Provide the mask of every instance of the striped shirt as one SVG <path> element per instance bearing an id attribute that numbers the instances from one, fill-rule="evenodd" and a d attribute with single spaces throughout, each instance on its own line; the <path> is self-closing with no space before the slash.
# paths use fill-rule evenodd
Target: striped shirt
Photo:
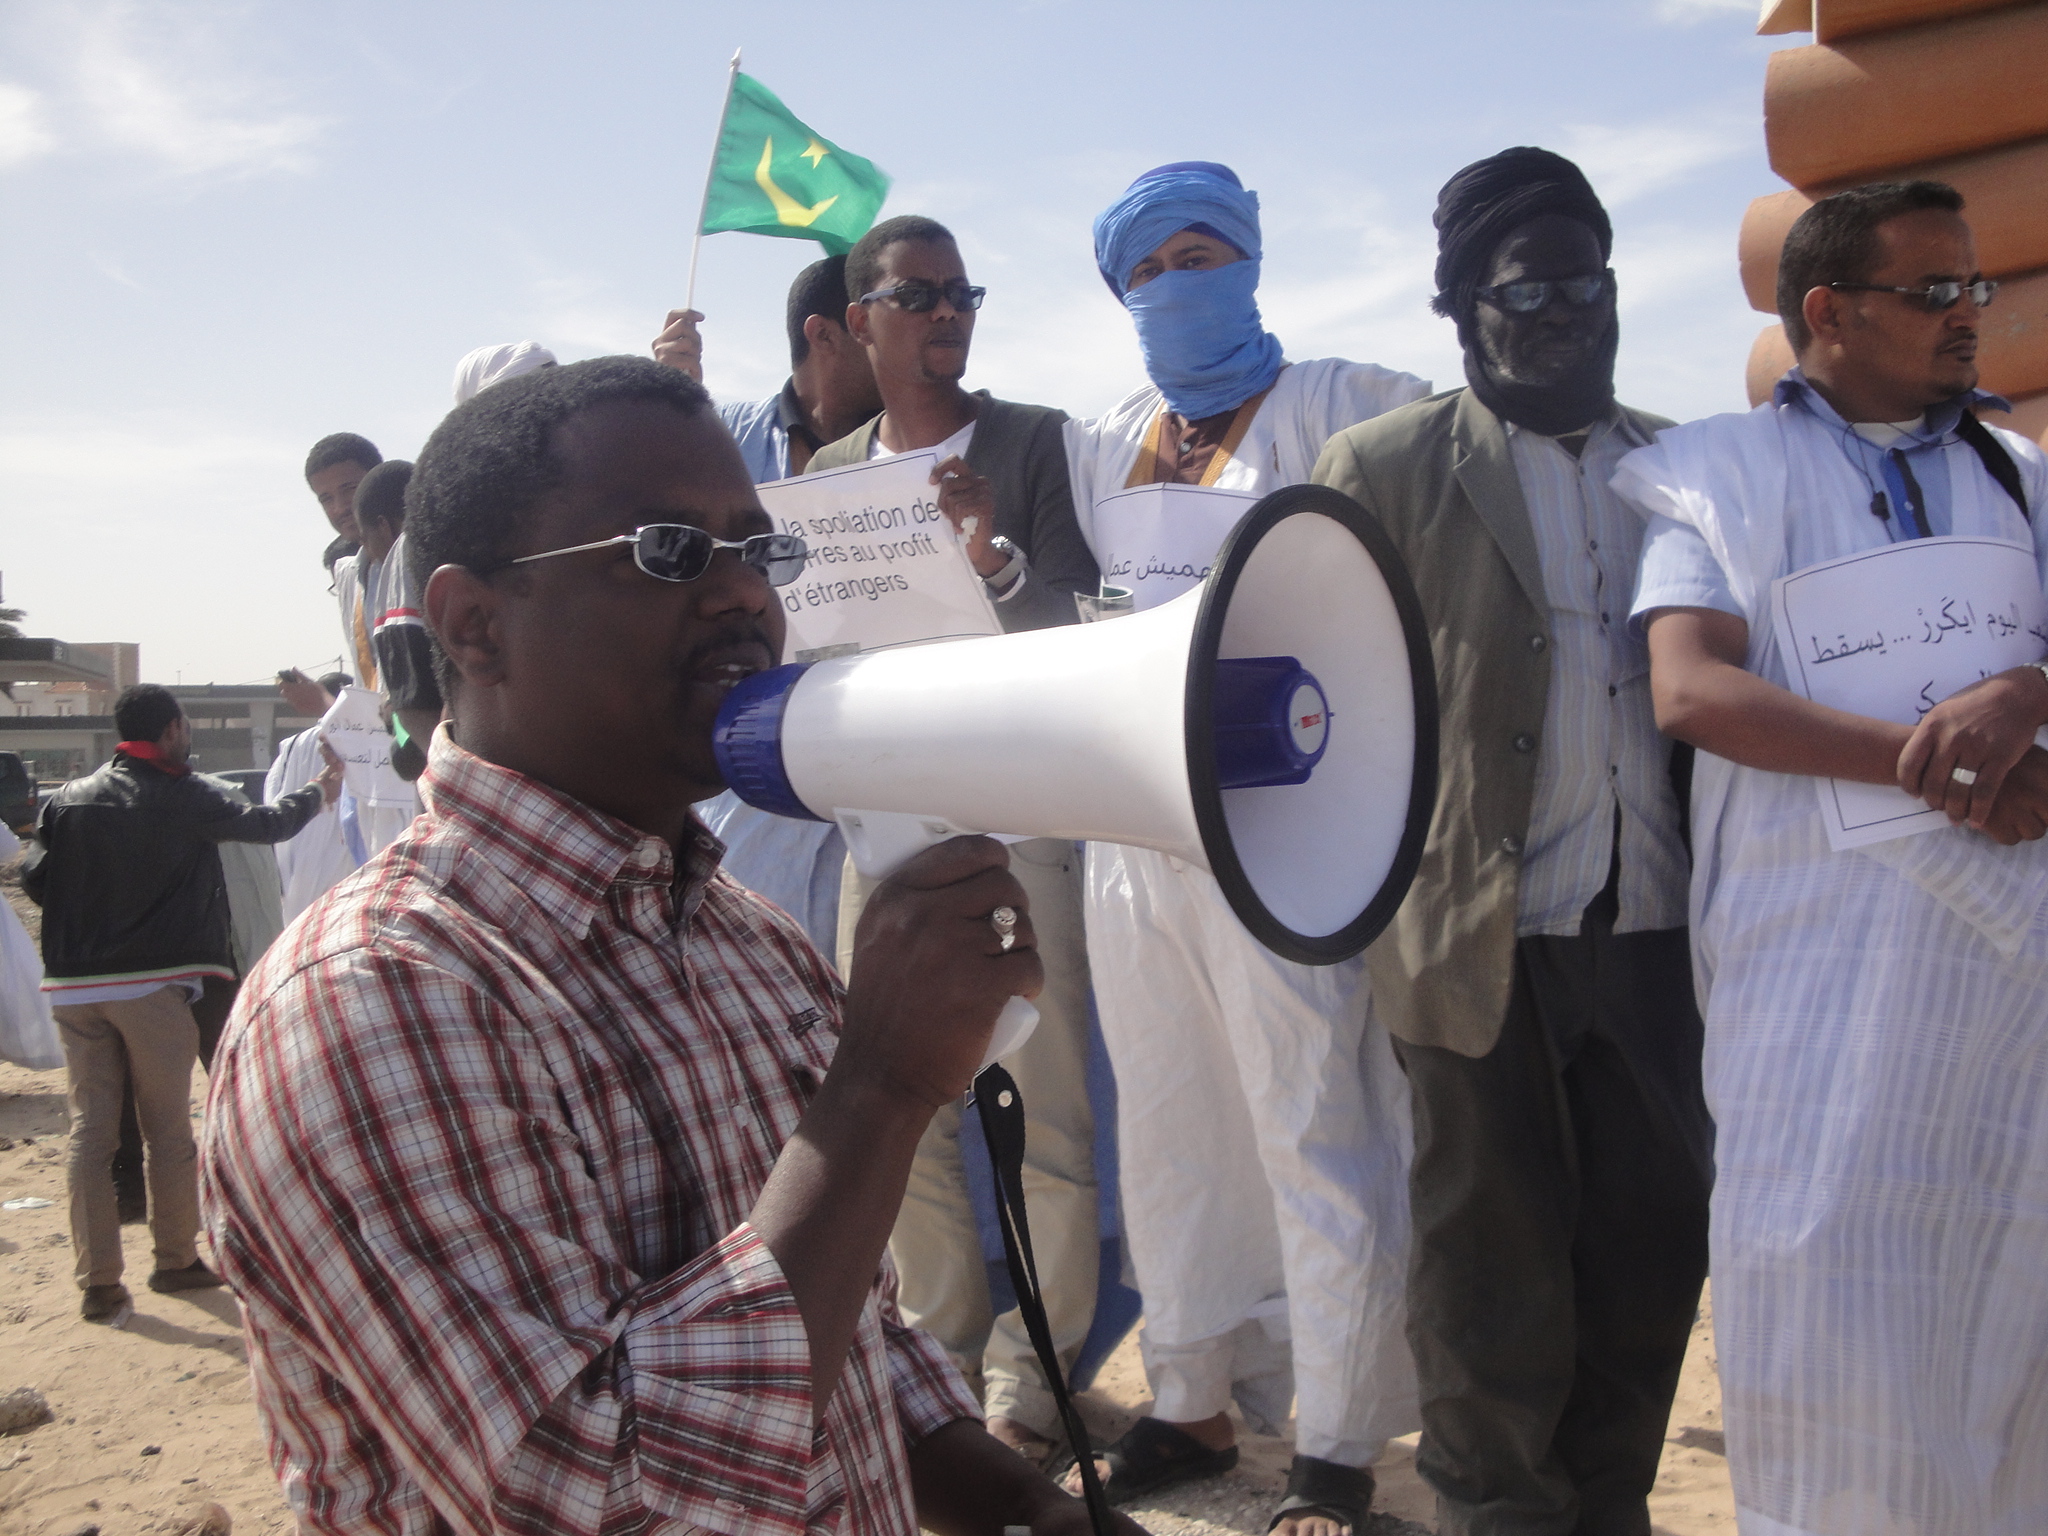
<path id="1" fill-rule="evenodd" d="M 1577 458 L 1553 438 L 1507 423 L 1510 452 L 1535 535 L 1555 646 L 1537 761 L 1534 798 L 1518 892 L 1518 935 L 1577 935 L 1583 910 L 1605 886 L 1619 844 L 1618 933 L 1679 927 L 1686 923 L 1689 865 L 1679 833 L 1680 816 L 1669 773 L 1671 743 L 1655 728 L 1646 642 L 1627 624 L 1644 529 L 1643 519 L 1608 484 L 1621 457 L 1642 444 L 1618 410 L 1596 424 Z"/>
<path id="2" fill-rule="evenodd" d="M 885 1257 L 834 1396 L 815 1433 L 806 1331 L 785 1277 L 746 1217 L 831 1058 L 839 1021 L 839 985 L 791 920 L 717 871 L 720 845 L 700 828 L 680 850 L 456 747 L 443 729 L 421 783 L 426 812 L 402 838 L 309 910 L 251 975 L 217 1057 L 202 1156 L 203 1195 L 219 1261 L 242 1301 L 258 1404 L 273 1460 L 302 1529 L 315 1532 L 636 1532 L 677 1523 L 741 1536 L 832 1531 L 912 1536 L 917 1529 L 906 1458 L 911 1445 L 978 1408 L 938 1346 L 900 1321 Z"/>

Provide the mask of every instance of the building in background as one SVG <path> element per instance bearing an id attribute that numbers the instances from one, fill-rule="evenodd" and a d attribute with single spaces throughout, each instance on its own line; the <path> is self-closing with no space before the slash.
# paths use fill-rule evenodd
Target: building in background
<path id="1" fill-rule="evenodd" d="M 0 698 L 0 751 L 18 752 L 40 782 L 59 782 L 90 771 L 111 758 L 118 736 L 112 717 L 113 700 L 122 689 L 140 680 L 139 646 L 128 642 L 74 644 L 47 638 L 0 639 L 0 684 L 6 684 L 12 699 Z M 281 740 L 317 722 L 290 712 L 272 683 L 257 684 L 172 686 L 193 728 L 193 765 L 206 772 L 246 768 L 267 769 Z"/>

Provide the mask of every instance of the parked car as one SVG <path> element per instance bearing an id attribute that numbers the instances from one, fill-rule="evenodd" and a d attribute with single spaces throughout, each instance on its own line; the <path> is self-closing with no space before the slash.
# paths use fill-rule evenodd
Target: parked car
<path id="1" fill-rule="evenodd" d="M 35 822 L 39 805 L 38 783 L 18 753 L 0 751 L 0 821 L 25 838 Z"/>

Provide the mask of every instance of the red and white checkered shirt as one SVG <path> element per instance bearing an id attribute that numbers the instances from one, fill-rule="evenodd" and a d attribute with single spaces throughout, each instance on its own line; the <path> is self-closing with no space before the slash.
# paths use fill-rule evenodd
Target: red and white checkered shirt
<path id="1" fill-rule="evenodd" d="M 793 921 L 716 870 L 721 845 L 701 828 L 683 850 L 680 887 L 670 845 L 456 747 L 443 732 L 420 785 L 426 810 L 408 833 L 302 917 L 252 972 L 216 1059 L 203 1150 L 203 1194 L 217 1255 L 243 1306 L 256 1391 L 272 1459 L 303 1528 L 317 1532 L 628 1533 L 689 1526 L 744 1536 L 915 1536 L 906 1451 L 926 1435 L 979 1409 L 935 1341 L 901 1322 L 885 1257 L 822 1427 L 814 1432 L 807 1335 L 784 1274 L 745 1219 L 831 1058 L 839 1023 L 839 984 Z"/>

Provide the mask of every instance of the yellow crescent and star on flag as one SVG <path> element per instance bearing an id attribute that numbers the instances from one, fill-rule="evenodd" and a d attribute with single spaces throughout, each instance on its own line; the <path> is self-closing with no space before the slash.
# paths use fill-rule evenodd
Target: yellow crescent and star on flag
<path id="1" fill-rule="evenodd" d="M 816 240 L 831 254 L 844 254 L 872 226 L 887 194 L 890 178 L 870 161 L 846 151 L 796 118 L 772 92 L 748 75 L 735 71 L 714 159 L 701 228 L 702 234 L 731 231 Z"/>

